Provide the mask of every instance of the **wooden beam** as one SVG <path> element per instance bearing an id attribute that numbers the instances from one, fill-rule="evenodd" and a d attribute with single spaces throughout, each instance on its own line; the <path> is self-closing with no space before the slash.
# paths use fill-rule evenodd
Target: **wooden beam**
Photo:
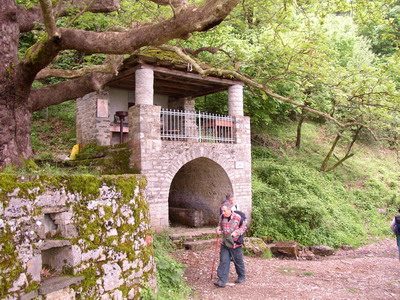
<path id="1" fill-rule="evenodd" d="M 155 86 L 171 87 L 179 89 L 182 89 L 192 91 L 196 91 L 196 92 L 203 88 L 210 88 L 210 85 L 204 87 L 194 86 L 191 84 L 187 84 L 190 82 L 185 82 L 181 83 L 173 81 L 168 81 L 157 79 L 155 82 Z"/>
<path id="2" fill-rule="evenodd" d="M 238 84 L 240 85 L 244 85 L 241 81 L 237 81 L 233 80 L 214 77 L 209 76 L 207 77 L 202 77 L 202 76 L 198 74 L 169 69 L 161 67 L 144 64 L 142 66 L 147 67 L 152 69 L 156 72 L 174 75 L 185 78 L 189 78 L 216 83 L 218 83 L 222 85 L 230 86 Z"/>

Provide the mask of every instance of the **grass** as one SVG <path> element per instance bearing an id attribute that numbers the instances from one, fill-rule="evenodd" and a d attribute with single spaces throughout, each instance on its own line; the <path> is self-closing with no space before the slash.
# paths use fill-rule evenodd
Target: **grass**
<path id="1" fill-rule="evenodd" d="M 62 154 L 69 155 L 72 147 L 76 142 L 75 111 L 75 101 L 69 101 L 62 103 L 34 113 L 33 115 L 31 128 L 32 134 L 31 133 L 32 147 L 36 158 L 49 160 L 54 159 L 55 156 Z"/>

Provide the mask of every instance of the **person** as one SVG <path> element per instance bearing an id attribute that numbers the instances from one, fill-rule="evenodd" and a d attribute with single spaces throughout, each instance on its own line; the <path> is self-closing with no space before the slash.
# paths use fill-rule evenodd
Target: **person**
<path id="1" fill-rule="evenodd" d="M 226 203 L 228 203 L 232 206 L 232 210 L 235 211 L 240 210 L 238 203 L 236 202 L 233 194 L 228 193 L 227 195 L 226 193 L 226 198 L 223 202 L 222 200 L 221 206 L 222 205 Z"/>
<path id="2" fill-rule="evenodd" d="M 400 240 L 399 229 L 396 233 L 396 225 L 398 225 L 398 227 L 400 227 L 400 215 L 396 215 L 393 219 L 392 223 L 391 223 L 390 227 L 392 231 L 396 236 L 397 241 L 397 245 L 399 254 L 399 261 L 400 259 Z M 398 208 L 398 212 L 400 213 L 400 208 Z"/>
<path id="3" fill-rule="evenodd" d="M 219 287 L 224 288 L 229 277 L 230 263 L 232 257 L 238 277 L 235 283 L 241 283 L 246 280 L 246 276 L 242 250 L 242 245 L 236 243 L 241 235 L 243 235 L 247 227 L 245 226 L 238 227 L 241 219 L 240 215 L 235 213 L 232 209 L 232 206 L 228 203 L 224 203 L 221 207 L 222 214 L 219 221 L 217 229 L 216 228 L 217 234 L 222 234 L 223 238 L 220 247 L 220 262 L 217 271 L 218 281 L 213 284 Z"/>

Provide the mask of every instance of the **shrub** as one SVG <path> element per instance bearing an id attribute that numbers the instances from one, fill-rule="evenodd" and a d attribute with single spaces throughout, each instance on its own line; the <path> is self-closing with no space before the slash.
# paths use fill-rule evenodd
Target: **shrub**
<path id="1" fill-rule="evenodd" d="M 335 247 L 345 244 L 358 246 L 366 242 L 368 235 L 383 236 L 388 233 L 388 217 L 378 212 L 377 208 L 389 206 L 393 201 L 395 191 L 390 193 L 385 185 L 374 181 L 367 182 L 365 190 L 347 190 L 342 183 L 330 174 L 320 172 L 300 162 L 290 161 L 268 161 L 264 159 L 254 161 L 253 172 L 253 217 L 252 230 L 255 236 L 271 236 L 276 240 L 295 240 L 304 245 L 323 244 Z"/>

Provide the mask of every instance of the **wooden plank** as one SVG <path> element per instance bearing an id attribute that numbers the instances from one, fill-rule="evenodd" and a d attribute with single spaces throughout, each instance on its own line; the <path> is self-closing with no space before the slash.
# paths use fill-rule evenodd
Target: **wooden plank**
<path id="1" fill-rule="evenodd" d="M 120 132 L 120 126 L 110 125 L 110 131 L 113 132 Z M 129 127 L 123 126 L 123 133 L 128 133 L 129 131 Z"/>

